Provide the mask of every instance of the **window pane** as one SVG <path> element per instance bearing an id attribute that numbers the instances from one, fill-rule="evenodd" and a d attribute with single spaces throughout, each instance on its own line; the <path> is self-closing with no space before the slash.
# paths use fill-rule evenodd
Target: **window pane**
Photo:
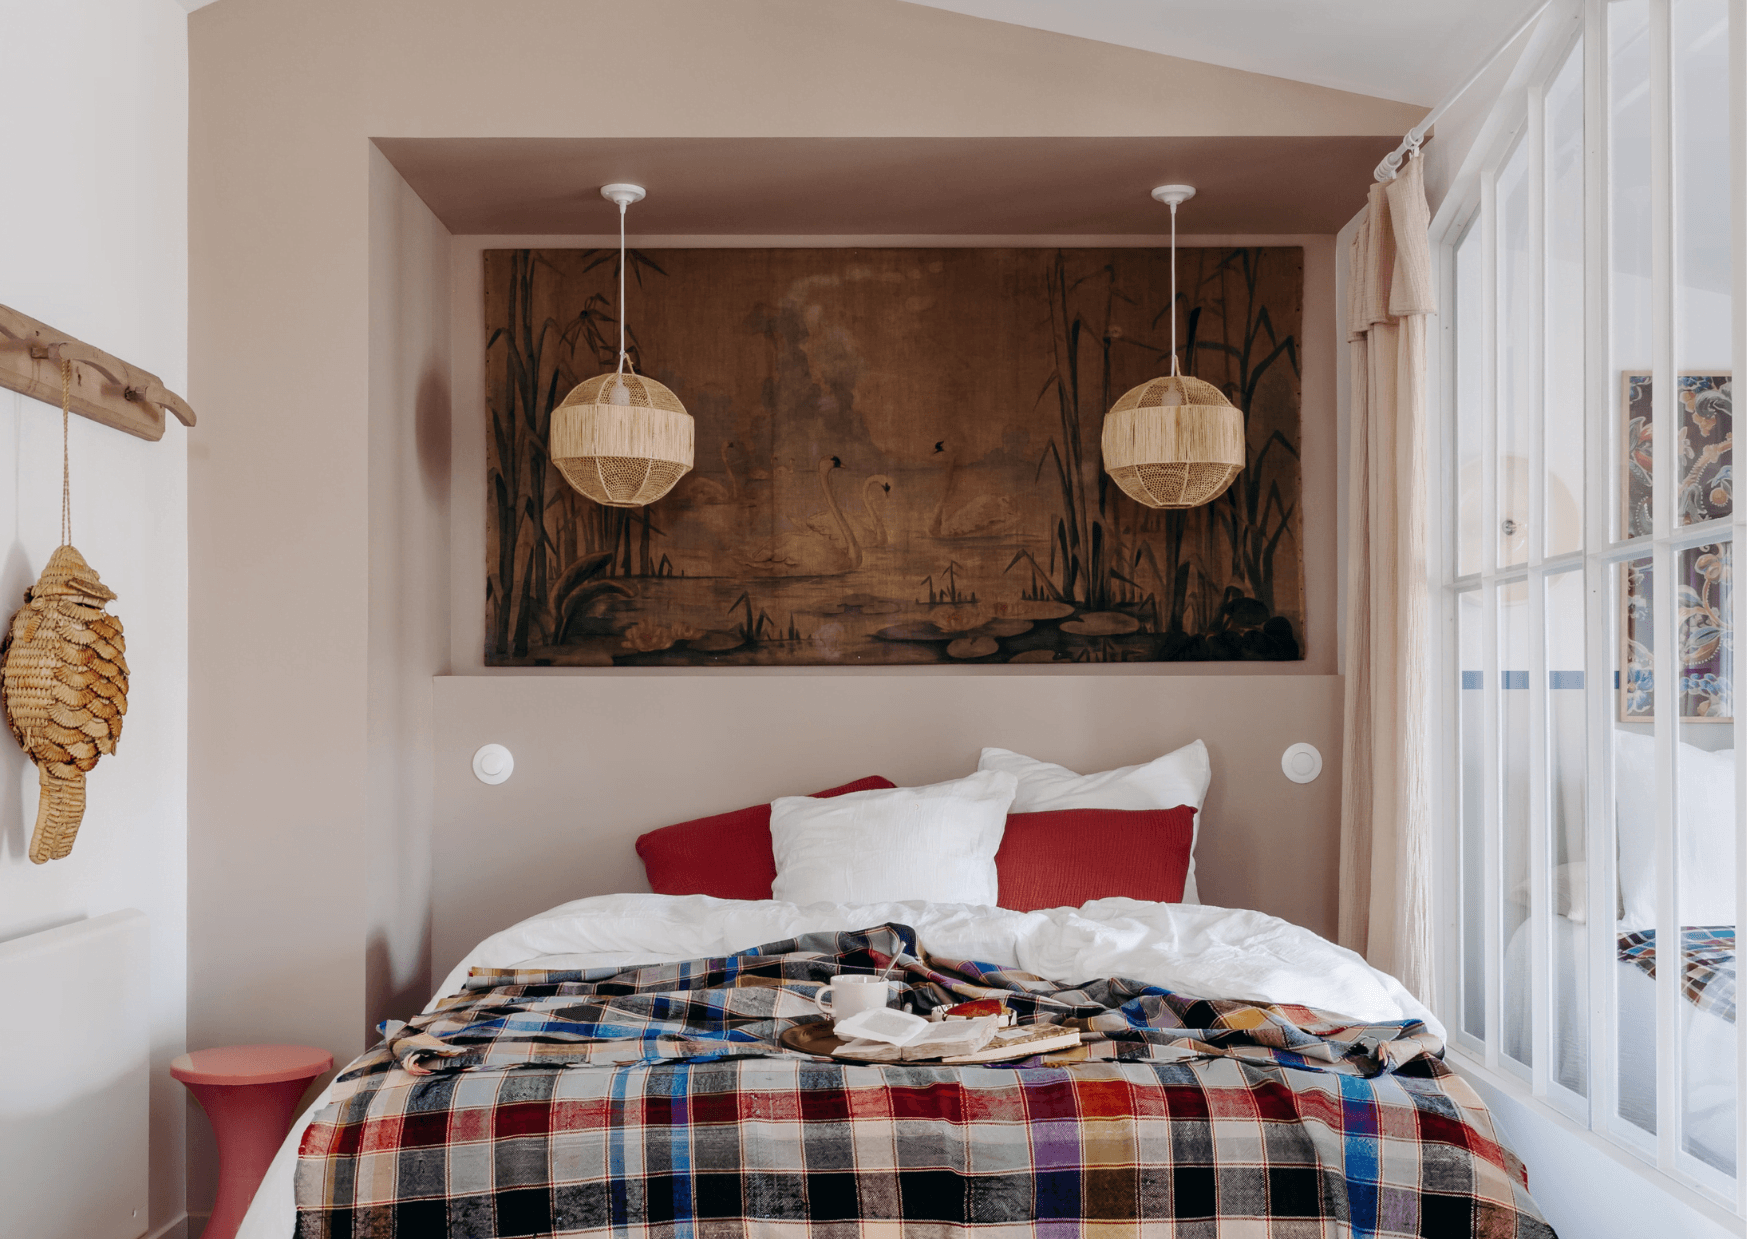
<path id="1" fill-rule="evenodd" d="M 1625 1120 L 1647 1131 L 1655 1131 L 1657 1053 L 1655 984 L 1642 964 L 1656 916 L 1655 814 L 1656 768 L 1652 735 L 1653 689 L 1651 675 L 1653 584 L 1650 558 L 1614 566 L 1613 615 L 1617 654 L 1613 745 L 1615 822 L 1617 833 L 1619 933 L 1615 986 L 1618 1020 L 1618 1111 Z"/>
<path id="2" fill-rule="evenodd" d="M 1498 228 L 1498 341 L 1499 391 L 1497 503 L 1498 561 L 1502 566 L 1526 561 L 1530 520 L 1528 463 L 1532 436 L 1536 431 L 1539 378 L 1536 342 L 1537 307 L 1540 291 L 1531 245 L 1528 144 L 1521 141 L 1500 172 L 1496 188 Z"/>
<path id="3" fill-rule="evenodd" d="M 1545 243 L 1547 263 L 1545 414 L 1545 554 L 1553 555 L 1580 549 L 1583 541 L 1585 357 L 1583 41 L 1578 42 L 1549 88 L 1545 105 Z"/>
<path id="4" fill-rule="evenodd" d="M 1728 0 L 1675 0 L 1671 8 L 1673 72 L 1676 356 L 1680 376 L 1676 410 L 1681 480 L 1679 519 L 1685 524 L 1731 513 L 1730 331 L 1732 326 L 1730 211 Z"/>
<path id="5" fill-rule="evenodd" d="M 1525 581 L 1499 586 L 1499 766 L 1501 786 L 1502 939 L 1507 948 L 1502 999 L 1506 1019 L 1502 1022 L 1504 1054 L 1526 1066 L 1532 1064 L 1532 1045 L 1528 1015 L 1531 1010 L 1529 896 L 1530 820 L 1530 640 L 1528 586 Z"/>
<path id="6" fill-rule="evenodd" d="M 1553 1078 L 1570 1090 L 1586 1093 L 1588 1052 L 1588 971 L 1584 947 L 1589 911 L 1585 843 L 1586 791 L 1585 594 L 1583 569 L 1550 576 L 1546 584 L 1548 777 L 1551 881 L 1548 897 L 1554 1051 Z"/>
<path id="7" fill-rule="evenodd" d="M 1651 264 L 1651 155 L 1648 0 L 1615 0 L 1608 6 L 1610 146 L 1611 306 L 1612 366 L 1619 379 L 1620 484 L 1616 533 L 1623 538 L 1650 532 L 1652 498 L 1650 420 L 1651 363 L 1653 359 Z"/>
<path id="8" fill-rule="evenodd" d="M 1676 786 L 1678 808 L 1677 923 L 1682 929 L 1683 994 L 1677 1010 L 1684 1149 L 1729 1175 L 1736 1165 L 1736 1064 L 1733 977 L 1726 1003 L 1723 982 L 1712 967 L 1728 957 L 1733 969 L 1736 924 L 1736 755 L 1733 746 L 1733 660 L 1731 543 L 1717 543 L 1677 553 L 1681 619 L 1678 642 L 1682 687 Z"/>
<path id="9" fill-rule="evenodd" d="M 1481 229 L 1473 224 L 1455 248 L 1456 474 L 1456 574 L 1469 575 L 1481 570 L 1482 485 L 1481 462 L 1483 424 L 1493 404 L 1485 386 L 1485 343 L 1482 326 L 1483 259 Z"/>
<path id="10" fill-rule="evenodd" d="M 1458 688 L 1461 818 L 1461 1023 L 1463 1030 L 1478 1039 L 1485 1039 L 1484 871 L 1483 644 L 1483 611 L 1478 590 L 1457 595 Z"/>

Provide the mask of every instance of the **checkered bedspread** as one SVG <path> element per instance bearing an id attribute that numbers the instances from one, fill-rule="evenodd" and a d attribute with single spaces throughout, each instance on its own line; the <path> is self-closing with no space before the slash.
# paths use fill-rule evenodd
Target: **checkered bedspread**
<path id="1" fill-rule="evenodd" d="M 686 1236 L 1041 1235 L 1548 1236 L 1518 1163 L 1473 1091 L 1443 1065 L 1437 1040 L 1418 1022 L 1362 1026 L 1304 1008 L 1193 997 L 1117 978 L 1071 986 L 975 962 L 919 959 L 910 929 L 891 925 L 853 933 L 807 935 L 718 959 L 610 970 L 547 972 L 476 970 L 465 992 L 393 1033 L 345 1071 L 303 1138 L 296 1180 L 299 1235 L 447 1236 L 574 1235 Z M 820 1019 L 810 997 L 836 973 L 883 969 L 897 953 L 903 1006 L 924 1013 L 940 1002 L 999 996 L 1020 1020 L 1079 1024 L 1086 1044 L 1070 1052 L 995 1066 L 849 1065 L 787 1050 L 777 1036 L 798 1022 Z"/>
<path id="2" fill-rule="evenodd" d="M 1702 1011 L 1714 1012 L 1733 1024 L 1736 1018 L 1735 926 L 1682 927 L 1682 990 L 1689 1002 Z M 1656 946 L 1654 929 L 1621 934 L 1618 938 L 1618 959 L 1635 965 L 1652 978 L 1656 978 Z"/>

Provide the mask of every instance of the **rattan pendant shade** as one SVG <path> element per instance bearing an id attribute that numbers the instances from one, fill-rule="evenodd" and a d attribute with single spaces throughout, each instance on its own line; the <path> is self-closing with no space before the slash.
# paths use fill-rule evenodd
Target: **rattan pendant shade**
<path id="1" fill-rule="evenodd" d="M 1141 384 L 1120 397 L 1106 416 L 1102 433 L 1103 466 L 1125 493 L 1142 504 L 1156 508 L 1190 508 L 1211 502 L 1227 489 L 1246 464 L 1246 444 L 1242 413 L 1211 383 L 1175 374 Z"/>
<path id="2" fill-rule="evenodd" d="M 1170 185 L 1156 188 L 1152 196 L 1171 207 L 1172 336 L 1171 373 L 1134 387 L 1117 400 L 1104 419 L 1101 441 L 1104 468 L 1123 491 L 1138 502 L 1153 508 L 1192 508 L 1211 502 L 1228 489 L 1246 463 L 1245 418 L 1216 385 L 1178 373 L 1176 328 L 1176 212 L 1179 205 L 1195 194 L 1192 186 Z"/>
<path id="3" fill-rule="evenodd" d="M 574 388 L 553 412 L 549 442 L 553 462 L 568 483 L 589 498 L 606 506 L 631 507 L 652 503 L 664 496 L 694 464 L 694 422 L 674 393 L 658 382 L 633 373 L 611 373 L 588 379 Z"/>
<path id="4" fill-rule="evenodd" d="M 643 188 L 625 183 L 603 186 L 602 195 L 620 206 L 619 322 L 620 342 L 617 371 L 588 379 L 577 385 L 553 411 L 548 446 L 552 462 L 569 484 L 589 498 L 609 507 L 636 507 L 654 503 L 668 493 L 694 463 L 694 421 L 675 394 L 663 384 L 632 372 L 625 342 L 625 215 L 628 205 L 645 197 Z"/>

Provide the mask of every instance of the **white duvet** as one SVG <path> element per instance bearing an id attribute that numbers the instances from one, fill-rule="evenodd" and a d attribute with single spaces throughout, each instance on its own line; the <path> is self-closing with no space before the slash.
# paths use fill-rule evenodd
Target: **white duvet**
<path id="1" fill-rule="evenodd" d="M 941 957 L 1017 967 L 1042 977 L 1074 982 L 1118 975 L 1201 996 L 1299 1004 L 1367 1021 L 1418 1019 L 1442 1039 L 1443 1025 L 1393 978 L 1372 968 L 1361 957 L 1297 926 L 1258 912 L 1112 898 L 1070 908 L 1023 913 L 991 907 L 908 903 L 798 906 L 778 901 L 728 901 L 709 897 L 618 894 L 574 901 L 519 923 L 483 941 L 452 970 L 433 999 L 457 992 L 471 967 L 590 967 L 650 963 L 721 955 L 812 931 L 859 929 L 893 921 L 914 927 L 923 951 Z M 293 1172 L 303 1130 L 328 1097 L 325 1091 L 295 1125 L 276 1156 L 237 1235 L 241 1237 L 290 1237 L 294 1224 Z"/>

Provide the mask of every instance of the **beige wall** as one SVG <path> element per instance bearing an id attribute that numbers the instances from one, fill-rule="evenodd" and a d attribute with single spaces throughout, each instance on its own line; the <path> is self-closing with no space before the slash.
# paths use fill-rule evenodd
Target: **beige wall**
<path id="1" fill-rule="evenodd" d="M 442 401 L 420 406 L 426 374 L 440 374 L 441 327 L 382 295 L 420 302 L 442 296 L 429 251 L 434 234 L 377 163 L 371 137 L 1276 135 L 1399 134 L 1417 113 L 1401 105 L 882 0 L 500 0 L 220 0 L 189 17 L 189 385 L 203 425 L 190 442 L 189 1043 L 277 1040 L 323 1044 L 344 1060 L 364 1046 L 366 1021 L 417 977 L 420 935 L 420 675 L 440 671 L 441 616 L 420 615 L 442 576 L 429 537 L 444 502 L 419 456 Z M 626 86 L 628 66 L 647 66 L 657 87 Z M 1326 664 L 1328 631 L 1319 623 L 1310 638 Z M 400 555 L 417 560 L 410 586 L 401 576 Z"/>
<path id="2" fill-rule="evenodd" d="M 366 917 L 365 1037 L 379 1020 L 418 1009 L 428 996 L 432 713 L 431 676 L 446 670 L 449 651 L 450 343 L 450 235 L 384 157 L 371 147 L 370 174 L 369 677 L 368 911 Z"/>
<path id="3" fill-rule="evenodd" d="M 1335 931 L 1342 681 L 1335 676 L 1014 676 L 993 665 L 950 678 L 902 667 L 871 676 L 834 676 L 803 668 L 780 676 L 566 677 L 451 676 L 437 679 L 436 809 L 433 893 L 433 960 L 444 973 L 486 933 L 581 895 L 648 890 L 633 844 L 641 831 L 785 795 L 804 794 L 876 773 L 908 786 L 960 777 L 975 769 L 982 746 L 1010 748 L 1086 771 L 1145 761 L 1201 737 L 1208 745 L 1214 776 L 1197 831 L 1197 883 L 1206 904 L 1263 909 L 1328 935 Z M 471 775 L 470 755 L 484 743 L 503 743 L 516 756 L 513 776 L 502 785 L 484 786 Z M 1314 743 L 1324 756 L 1324 775 L 1306 786 L 1289 782 L 1279 764 L 1286 745 Z"/>

